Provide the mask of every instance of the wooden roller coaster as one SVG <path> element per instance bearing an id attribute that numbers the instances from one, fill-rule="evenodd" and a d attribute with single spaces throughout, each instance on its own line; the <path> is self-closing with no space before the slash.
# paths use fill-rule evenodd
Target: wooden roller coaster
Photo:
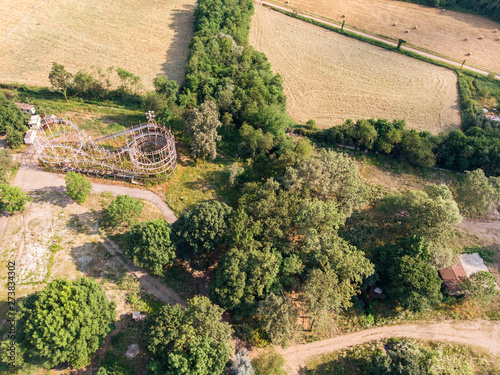
<path id="1" fill-rule="evenodd" d="M 81 129 L 71 121 L 67 119 L 52 118 L 48 121 L 44 121 L 40 127 L 36 129 L 29 130 L 25 138 L 25 142 L 33 145 L 39 160 L 51 167 L 65 171 L 72 171 L 104 177 L 109 176 L 121 178 L 140 179 L 161 174 L 171 174 L 177 167 L 175 140 L 170 130 L 155 122 L 153 112 L 148 112 L 148 122 L 133 127 L 119 133 L 93 140 Z"/>

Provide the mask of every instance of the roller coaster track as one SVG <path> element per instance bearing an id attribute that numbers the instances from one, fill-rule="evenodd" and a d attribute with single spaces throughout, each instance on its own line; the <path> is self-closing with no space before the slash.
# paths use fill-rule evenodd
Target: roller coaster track
<path id="1" fill-rule="evenodd" d="M 39 128 L 28 131 L 25 138 L 25 142 L 33 145 L 38 158 L 46 165 L 66 171 L 74 171 L 101 176 L 110 176 L 122 178 L 143 178 L 160 174 L 170 174 L 177 167 L 175 141 L 171 131 L 151 119 L 146 123 L 135 126 L 124 131 L 94 140 L 69 119 L 53 119 L 42 124 Z"/>

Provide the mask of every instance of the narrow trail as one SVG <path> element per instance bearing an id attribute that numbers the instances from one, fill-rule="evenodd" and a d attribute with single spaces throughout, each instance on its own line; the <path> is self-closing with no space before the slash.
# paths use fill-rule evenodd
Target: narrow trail
<path id="1" fill-rule="evenodd" d="M 327 25 L 335 27 L 339 29 L 342 27 L 337 24 L 324 19 L 324 18 L 312 16 L 306 13 L 296 9 L 281 5 L 276 4 L 275 2 L 263 0 L 255 0 L 255 3 L 269 6 L 269 7 L 287 11 L 290 12 L 294 12 L 299 15 L 306 18 L 320 22 Z M 415 53 L 420 55 L 458 67 L 459 67 L 463 64 L 456 61 L 414 48 L 403 45 L 401 49 Z M 344 27 L 344 30 L 373 40 L 382 42 L 396 47 L 397 43 L 389 39 L 374 36 L 348 27 Z M 485 75 L 489 75 L 488 71 L 470 66 L 466 64 L 463 67 L 471 71 Z M 496 75 L 496 79 L 500 79 L 500 75 Z"/>
<path id="2" fill-rule="evenodd" d="M 343 349 L 356 345 L 385 338 L 400 337 L 445 341 L 482 347 L 496 355 L 500 355 L 500 322 L 478 321 L 466 321 L 439 323 L 390 326 L 370 329 L 308 344 L 291 346 L 285 350 L 281 349 L 278 351 L 285 357 L 285 369 L 290 375 L 305 374 L 306 364 L 313 356 L 324 354 Z"/>

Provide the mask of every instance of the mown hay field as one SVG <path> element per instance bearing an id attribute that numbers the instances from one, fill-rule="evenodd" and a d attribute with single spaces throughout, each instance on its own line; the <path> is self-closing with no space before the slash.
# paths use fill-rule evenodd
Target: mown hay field
<path id="1" fill-rule="evenodd" d="M 283 76 L 289 116 L 297 122 L 304 123 L 309 119 L 315 119 L 320 127 L 325 128 L 341 124 L 347 119 L 372 118 L 405 119 L 409 128 L 429 131 L 434 134 L 459 128 L 461 123 L 456 74 L 452 71 L 413 59 L 321 28 L 281 14 L 257 4 L 251 26 L 249 43 L 266 54 L 276 72 Z"/>
<path id="2" fill-rule="evenodd" d="M 152 0 L 110 0 L 106 1 L 94 0 L 49 0 L 30 14 L 22 24 L 10 35 L 0 43 L 0 82 L 10 83 L 15 82 L 42 86 L 49 85 L 48 75 L 53 61 L 63 64 L 72 74 L 81 69 L 89 70 L 93 65 L 104 69 L 111 66 L 125 69 L 140 77 L 145 88 L 152 88 L 152 79 L 158 75 L 166 75 L 172 79 L 182 81 L 188 53 L 188 48 L 193 32 L 193 16 L 196 0 L 170 0 L 166 1 Z M 43 3 L 43 0 L 0 0 L 0 41 L 30 12 L 32 7 Z"/>
<path id="3" fill-rule="evenodd" d="M 500 39 L 500 31 L 495 34 L 494 29 L 500 30 L 500 24 L 479 16 L 391 0 L 291 0 L 288 5 L 339 21 L 345 20 L 347 24 L 397 39 L 401 38 L 414 45 L 460 60 L 466 59 L 470 63 L 500 73 Z M 468 52 L 472 52 L 470 56 L 466 56 Z M 396 22 L 398 26 L 391 26 Z M 485 38 L 479 40 L 480 35 Z M 342 18 L 345 13 L 346 17 Z"/>

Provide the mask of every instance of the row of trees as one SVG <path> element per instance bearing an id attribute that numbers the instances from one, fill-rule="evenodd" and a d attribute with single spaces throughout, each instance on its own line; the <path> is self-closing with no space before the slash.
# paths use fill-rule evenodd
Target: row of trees
<path id="1" fill-rule="evenodd" d="M 61 93 L 67 101 L 68 95 L 75 95 L 82 98 L 95 100 L 110 99 L 118 99 L 131 101 L 140 101 L 139 91 L 143 88 L 139 77 L 121 68 L 110 67 L 103 71 L 102 68 L 93 66 L 91 71 L 80 70 L 75 74 L 68 72 L 63 65 L 53 62 L 51 70 L 48 77 L 53 88 Z M 118 85 L 113 83 L 118 80 Z"/>

